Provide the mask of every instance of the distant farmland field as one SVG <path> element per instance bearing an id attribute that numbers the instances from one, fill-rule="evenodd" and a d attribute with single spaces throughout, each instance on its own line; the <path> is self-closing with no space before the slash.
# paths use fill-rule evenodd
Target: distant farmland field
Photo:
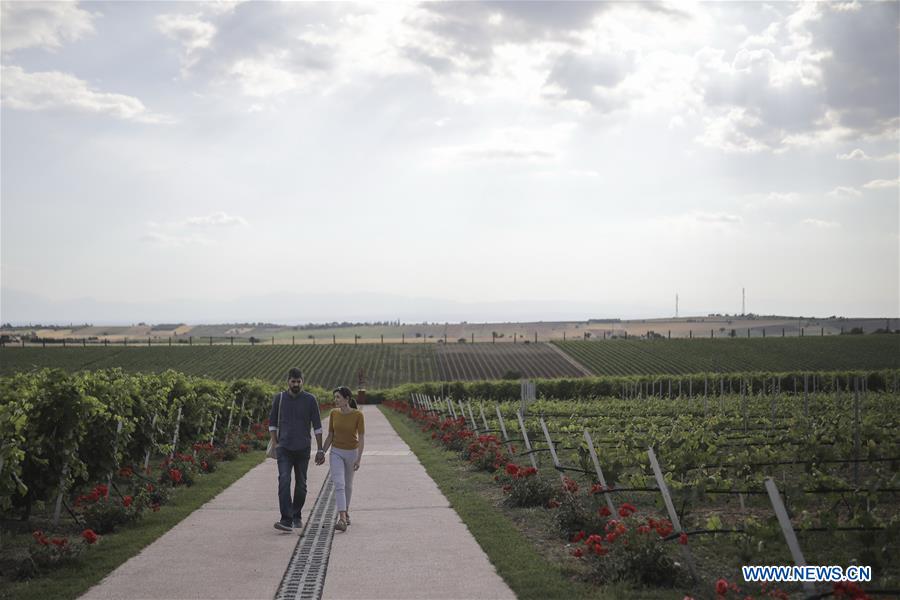
<path id="1" fill-rule="evenodd" d="M 342 384 L 356 386 L 362 368 L 369 389 L 381 389 L 409 382 L 495 380 L 515 373 L 528 378 L 579 377 L 583 372 L 548 344 L 500 343 L 408 344 L 346 344 L 239 346 L 109 347 L 27 348 L 9 347 L 0 349 L 0 374 L 43 367 L 57 367 L 72 371 L 119 367 L 131 372 L 159 372 L 170 368 L 189 374 L 227 380 L 251 376 L 274 382 L 282 381 L 289 366 L 301 366 L 310 384 L 327 387 Z M 794 338 L 633 340 L 554 342 L 557 347 L 591 373 L 599 375 L 664 374 L 712 372 L 854 370 L 900 369 L 900 335 L 868 335 Z"/>
<path id="2" fill-rule="evenodd" d="M 753 339 L 705 339 L 577 341 L 553 342 L 594 374 L 603 375 L 712 372 L 826 370 L 900 368 L 900 335 L 867 335 L 863 336 L 847 336 Z"/>
<path id="3" fill-rule="evenodd" d="M 513 373 L 528 378 L 554 378 L 583 376 L 585 374 L 548 344 L 508 344 L 486 344 L 463 344 L 439 345 L 434 349 L 438 373 L 442 381 L 470 381 L 488 379 L 500 379 Z"/>
<path id="4" fill-rule="evenodd" d="M 367 386 L 372 389 L 390 387 L 406 382 L 437 381 L 432 345 L 358 345 L 341 344 L 336 345 L 272 346 L 219 346 L 116 348 L 7 348 L 0 350 L 0 373 L 9 374 L 15 371 L 43 367 L 59 367 L 71 371 L 119 367 L 131 372 L 160 372 L 170 368 L 188 374 L 227 380 L 248 377 L 256 377 L 272 382 L 282 382 L 291 366 L 301 367 L 309 385 L 329 387 L 345 384 L 356 388 L 360 368 L 364 371 Z"/>

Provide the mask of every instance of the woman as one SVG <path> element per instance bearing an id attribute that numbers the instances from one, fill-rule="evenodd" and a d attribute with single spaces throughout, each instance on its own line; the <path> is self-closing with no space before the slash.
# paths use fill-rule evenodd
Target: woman
<path id="1" fill-rule="evenodd" d="M 330 413 L 329 424 L 329 432 L 324 444 L 324 450 L 331 448 L 330 459 L 330 475 L 335 487 L 336 500 L 339 516 L 335 529 L 345 532 L 350 522 L 348 509 L 351 497 L 353 476 L 360 466 L 360 461 L 363 454 L 365 429 L 363 413 L 357 409 L 357 405 L 349 388 L 344 385 L 334 390 L 334 400 L 337 407 Z"/>

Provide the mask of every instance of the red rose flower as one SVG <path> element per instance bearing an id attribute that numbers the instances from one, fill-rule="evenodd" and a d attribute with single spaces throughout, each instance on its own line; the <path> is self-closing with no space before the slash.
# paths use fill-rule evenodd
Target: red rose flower
<path id="1" fill-rule="evenodd" d="M 573 557 L 580 558 L 583 556 L 583 552 L 581 548 L 577 548 L 571 553 Z"/>
<path id="2" fill-rule="evenodd" d="M 86 543 L 93 544 L 97 542 L 100 536 L 91 529 L 87 529 L 82 532 L 82 536 Z"/>
<path id="3" fill-rule="evenodd" d="M 716 590 L 717 594 L 722 595 L 726 594 L 728 590 L 728 582 L 724 579 L 719 579 L 716 583 Z"/>
<path id="4" fill-rule="evenodd" d="M 688 536 L 686 533 L 682 532 L 679 537 L 679 544 L 683 545 L 687 545 L 688 543 Z"/>
<path id="5" fill-rule="evenodd" d="M 597 555 L 602 556 L 608 553 L 608 549 L 604 547 L 601 544 L 597 543 L 599 544 L 594 544 L 593 548 L 593 552 Z"/>
<path id="6" fill-rule="evenodd" d="M 49 545 L 49 541 L 41 529 L 33 532 L 32 536 L 39 545 L 45 546 Z"/>
<path id="7" fill-rule="evenodd" d="M 584 531 L 580 531 L 574 535 L 571 541 L 574 543 L 576 543 L 580 541 L 585 538 L 586 534 Z"/>
<path id="8" fill-rule="evenodd" d="M 66 546 L 68 543 L 68 539 L 66 538 L 53 538 L 51 541 L 52 544 L 56 546 L 61 548 Z"/>
<path id="9" fill-rule="evenodd" d="M 123 499 L 123 504 L 126 508 L 131 506 L 133 502 L 133 497 L 129 495 L 130 496 L 125 496 Z"/>
<path id="10" fill-rule="evenodd" d="M 611 515 L 611 511 L 608 507 L 604 506 L 599 509 L 598 512 L 599 515 L 604 517 L 608 517 Z"/>
<path id="11" fill-rule="evenodd" d="M 519 474 L 519 467 L 513 463 L 508 463 L 506 466 L 506 470 L 507 474 L 508 474 L 515 477 Z"/>

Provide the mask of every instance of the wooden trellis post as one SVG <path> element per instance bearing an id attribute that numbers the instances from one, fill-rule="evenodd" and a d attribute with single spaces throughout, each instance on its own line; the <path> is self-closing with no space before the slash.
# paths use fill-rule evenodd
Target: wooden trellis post
<path id="1" fill-rule="evenodd" d="M 524 423 L 523 417 L 521 412 L 517 412 L 517 417 L 518 421 L 523 437 L 524 445 L 528 454 L 533 467 L 538 469 L 538 464 L 535 456 L 532 449 Z"/>
<path id="2" fill-rule="evenodd" d="M 679 533 L 683 532 L 681 524 L 674 506 L 666 483 L 653 448 L 649 446 L 648 454 L 653 472 L 664 501 L 666 508 L 675 531 Z M 700 579 L 691 553 L 687 546 L 679 545 L 680 548 L 694 580 Z"/>
<path id="3" fill-rule="evenodd" d="M 158 413 L 155 413 L 151 422 L 151 442 L 148 448 L 145 453 L 143 469 L 145 473 L 148 471 L 149 463 L 150 456 L 152 447 L 155 445 L 156 423 L 157 421 Z"/>
<path id="4" fill-rule="evenodd" d="M 123 421 L 120 419 L 117 424 L 116 432 L 114 440 L 113 449 L 113 469 L 108 473 L 107 480 L 107 486 L 109 487 L 111 484 L 113 472 L 118 466 L 118 459 L 117 455 L 118 443 L 119 436 L 122 430 L 123 426 Z"/>
<path id="5" fill-rule="evenodd" d="M 496 411 L 501 432 L 508 451 L 511 456 L 513 454 L 511 445 L 507 432 L 504 422 L 503 417 L 498 404 L 495 407 Z"/>
<path id="6" fill-rule="evenodd" d="M 475 420 L 473 412 L 471 406 L 471 404 L 468 400 L 466 404 L 467 406 L 470 420 L 472 427 L 472 431 L 477 434 L 478 432 L 477 424 Z"/>
<path id="7" fill-rule="evenodd" d="M 170 459 L 174 457 L 176 451 L 179 434 L 180 422 L 182 415 L 182 408 L 183 407 L 179 406 L 173 438 L 172 446 L 172 450 L 170 454 Z"/>
<path id="8" fill-rule="evenodd" d="M 799 543 L 775 482 L 771 477 L 765 478 L 765 486 L 778 521 L 794 561 L 797 566 L 802 567 L 806 567 L 806 562 L 800 547 Z M 812 596 L 816 593 L 815 586 L 810 582 L 803 582 L 803 587 L 804 591 L 807 596 Z"/>
<path id="9" fill-rule="evenodd" d="M 489 429 L 488 423 L 487 423 L 484 410 L 484 403 L 485 402 L 481 401 L 480 406 L 480 414 L 484 429 L 484 432 L 487 433 Z"/>
<path id="10" fill-rule="evenodd" d="M 587 429 L 585 429 L 583 434 L 588 445 L 588 449 L 597 474 L 599 483 L 602 485 L 604 490 L 608 490 L 609 489 L 602 471 L 596 451 L 592 441 L 592 437 Z M 614 503 L 612 501 L 611 494 L 605 492 L 604 495 L 607 505 L 612 515 L 616 515 Z"/>
<path id="11" fill-rule="evenodd" d="M 65 484 L 68 473 L 68 456 L 62 470 L 59 483 L 59 492 L 56 501 L 53 515 L 52 524 L 54 528 L 58 526 L 62 503 L 65 492 Z"/>
<path id="12" fill-rule="evenodd" d="M 559 469 L 560 465 L 553 442 L 550 436 L 545 422 L 543 417 L 540 417 L 540 424 L 548 444 L 548 446 L 554 466 L 559 470 L 559 475 L 562 483 L 565 484 L 565 474 Z"/>

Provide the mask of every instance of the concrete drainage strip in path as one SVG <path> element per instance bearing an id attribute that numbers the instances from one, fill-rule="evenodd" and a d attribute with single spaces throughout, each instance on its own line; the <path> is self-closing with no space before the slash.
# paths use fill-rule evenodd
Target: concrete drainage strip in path
<path id="1" fill-rule="evenodd" d="M 334 525 L 336 514 L 336 502 L 333 483 L 329 473 L 325 479 L 303 533 L 295 548 L 274 600 L 321 600 L 334 532 Z"/>

